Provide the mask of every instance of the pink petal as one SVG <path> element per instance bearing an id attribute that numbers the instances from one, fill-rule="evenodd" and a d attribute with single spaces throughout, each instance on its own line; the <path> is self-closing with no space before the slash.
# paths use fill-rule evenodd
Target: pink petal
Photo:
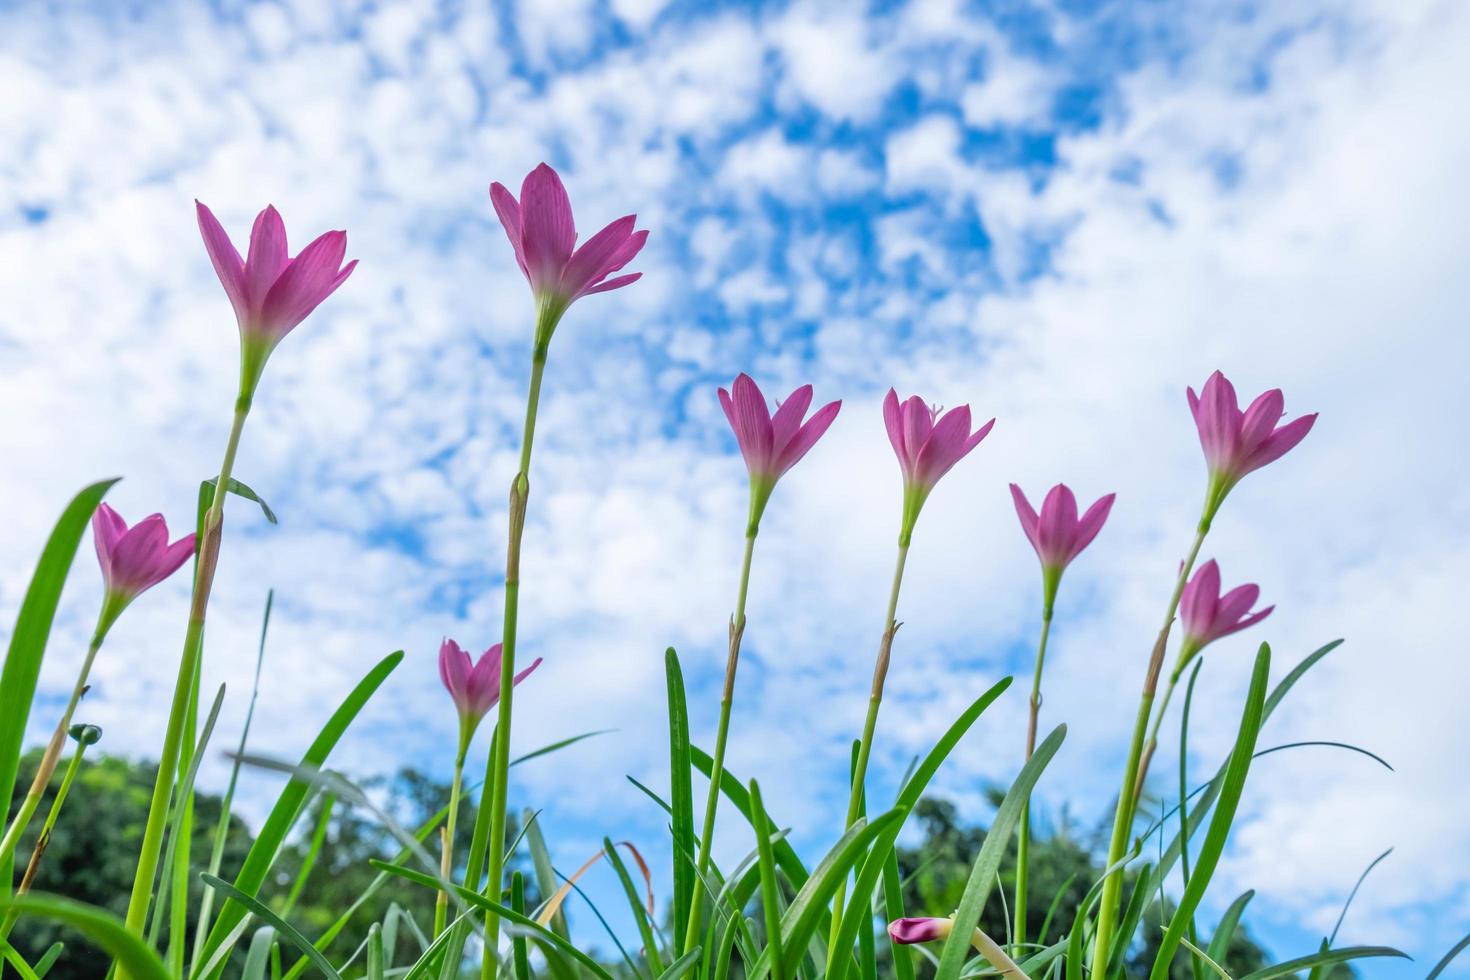
<path id="1" fill-rule="evenodd" d="M 732 388 L 732 397 L 735 413 L 735 433 L 744 458 L 752 475 L 772 476 L 772 426 L 765 399 L 755 382 L 747 375 L 743 373 L 736 378 Z"/>
<path id="2" fill-rule="evenodd" d="M 195 554 L 196 536 L 191 532 L 167 547 L 158 557 L 155 565 L 156 577 L 153 584 L 163 581 L 170 576 Z"/>
<path id="3" fill-rule="evenodd" d="M 1041 508 L 1038 526 L 1038 537 L 1041 544 L 1040 550 L 1047 564 L 1063 564 L 1067 561 L 1078 518 L 1078 513 L 1075 495 L 1063 484 L 1057 484 L 1048 493 Z"/>
<path id="4" fill-rule="evenodd" d="M 1010 488 L 1017 515 L 1023 530 L 1028 540 L 1040 556 L 1041 550 L 1037 533 L 1039 517 L 1031 506 L 1024 493 L 1017 484 L 1011 483 Z"/>
<path id="5" fill-rule="evenodd" d="M 538 667 L 542 662 L 542 658 L 538 657 L 535 661 L 523 670 L 516 674 L 513 679 L 513 686 L 517 686 Z"/>
<path id="6" fill-rule="evenodd" d="M 801 426 L 813 397 L 813 387 L 808 383 L 793 391 L 778 408 L 772 416 L 773 451 L 779 455 Z"/>
<path id="7" fill-rule="evenodd" d="M 289 262 L 286 233 L 282 219 L 274 207 L 268 205 L 257 217 L 252 229 L 248 255 L 245 266 L 245 279 L 252 307 L 259 308 L 268 293 Z"/>
<path id="8" fill-rule="evenodd" d="M 926 445 L 934 426 L 933 414 L 926 403 L 917 396 L 912 396 L 902 403 L 903 440 L 906 452 L 905 465 L 911 470 L 917 467 L 919 457 Z"/>
<path id="9" fill-rule="evenodd" d="M 576 236 L 570 201 L 560 178 L 552 168 L 542 162 L 525 178 L 521 190 L 520 201 L 524 257 L 533 285 L 539 289 L 557 289 L 561 274 L 572 254 Z"/>
<path id="10" fill-rule="evenodd" d="M 966 442 L 964 448 L 962 455 L 966 455 L 982 442 L 994 427 L 996 419 L 992 418 L 973 433 Z"/>
<path id="11" fill-rule="evenodd" d="M 1243 453 L 1248 454 L 1258 447 L 1272 432 L 1284 412 L 1284 398 L 1280 389 L 1273 389 L 1259 395 L 1243 413 L 1240 431 L 1240 446 Z"/>
<path id="12" fill-rule="evenodd" d="M 446 639 L 442 642 L 439 657 L 439 667 L 441 679 L 446 689 L 455 699 L 457 703 L 461 702 L 466 691 L 467 681 L 472 668 L 469 656 L 453 639 Z"/>
<path id="13" fill-rule="evenodd" d="M 1188 634 L 1200 638 L 1207 634 L 1214 619 L 1220 588 L 1220 573 L 1216 561 L 1212 559 L 1203 564 L 1196 572 L 1183 591 L 1179 608 L 1179 616 Z"/>
<path id="14" fill-rule="evenodd" d="M 1109 493 L 1095 502 L 1081 518 L 1076 531 L 1068 560 L 1074 558 L 1094 540 L 1106 521 L 1117 494 Z"/>
<path id="15" fill-rule="evenodd" d="M 341 267 L 346 247 L 346 232 L 332 231 L 322 235 L 308 245 L 290 264 L 271 288 L 261 308 L 261 318 L 266 329 L 278 338 L 291 330 L 309 315 L 346 277 Z"/>
<path id="16" fill-rule="evenodd" d="M 520 207 L 513 195 L 506 187 L 498 182 L 491 184 L 490 193 L 493 206 L 511 244 L 518 264 L 524 275 L 530 280 L 523 249 L 523 239 Z"/>
<path id="17" fill-rule="evenodd" d="M 1232 466 L 1239 442 L 1240 415 L 1233 385 L 1217 370 L 1207 381 L 1202 392 L 1196 414 L 1196 421 L 1202 447 L 1211 466 L 1221 468 Z"/>
<path id="18" fill-rule="evenodd" d="M 168 543 L 168 530 L 162 515 L 154 514 L 140 521 L 119 538 L 111 553 L 111 582 L 119 590 L 135 595 L 154 584 L 158 560 Z"/>
<path id="19" fill-rule="evenodd" d="M 719 402 L 722 409 L 733 432 L 737 432 L 737 442 L 738 440 L 738 427 L 734 407 L 730 394 L 722 387 L 717 390 Z"/>
<path id="20" fill-rule="evenodd" d="M 1260 446 L 1245 459 L 1242 465 L 1243 472 L 1249 472 L 1269 464 L 1282 456 L 1302 441 L 1312 428 L 1317 418 L 1317 412 L 1301 417 L 1276 429 Z"/>
<path id="21" fill-rule="evenodd" d="M 905 448 L 902 412 L 896 392 L 891 387 L 883 402 L 883 413 L 885 425 L 892 446 L 901 464 L 906 469 L 908 465 L 908 456 Z"/>
<path id="22" fill-rule="evenodd" d="M 839 413 L 841 405 L 840 400 L 827 404 L 817 411 L 797 432 L 781 451 L 776 463 L 777 475 L 783 474 L 798 462 L 816 443 L 828 429 Z"/>
<path id="23" fill-rule="evenodd" d="M 127 531 L 127 524 L 116 511 L 104 502 L 94 511 L 91 522 L 98 559 L 105 578 L 110 573 L 111 557 L 117 542 Z"/>
<path id="24" fill-rule="evenodd" d="M 630 215 L 612 222 L 593 236 L 573 253 L 561 276 L 560 289 L 566 295 L 575 296 L 604 277 L 611 269 L 611 264 L 615 256 L 631 237 L 636 218 Z"/>
<path id="25" fill-rule="evenodd" d="M 970 437 L 970 408 L 966 405 L 961 405 L 949 411 L 932 427 L 915 462 L 915 478 L 930 488 L 961 459 L 972 446 L 967 447 Z"/>
<path id="26" fill-rule="evenodd" d="M 1212 632 L 1221 637 L 1232 631 L 1234 624 L 1245 616 L 1260 597 L 1260 588 L 1254 584 L 1244 584 L 1233 589 L 1223 595 L 1216 604 L 1212 627 Z"/>
<path id="27" fill-rule="evenodd" d="M 1223 636 L 1244 630 L 1265 619 L 1274 609 L 1274 604 L 1240 620 L 1232 626 L 1218 635 Z"/>
<path id="28" fill-rule="evenodd" d="M 197 219 L 205 246 L 217 275 L 235 311 L 242 322 L 246 320 L 250 308 L 249 291 L 246 284 L 244 264 L 228 236 L 209 208 L 196 200 Z"/>
<path id="29" fill-rule="evenodd" d="M 610 291 L 621 288 L 634 282 L 641 278 L 642 272 L 617 277 L 584 290 L 584 295 Z"/>

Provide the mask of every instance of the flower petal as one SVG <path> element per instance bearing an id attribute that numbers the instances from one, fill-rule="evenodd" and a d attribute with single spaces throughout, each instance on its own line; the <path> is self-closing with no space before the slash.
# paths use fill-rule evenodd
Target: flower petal
<path id="1" fill-rule="evenodd" d="M 812 415 L 781 450 L 775 464 L 778 477 L 786 472 L 804 457 L 828 429 L 840 411 L 841 401 L 839 400 L 827 404 Z"/>
<path id="2" fill-rule="evenodd" d="M 732 398 L 735 416 L 735 433 L 744 458 L 752 475 L 775 475 L 771 472 L 772 454 L 772 426 L 767 406 L 763 395 L 753 379 L 743 373 L 736 378 L 732 387 Z"/>
<path id="3" fill-rule="evenodd" d="M 961 459 L 974 445 L 969 443 L 971 415 L 969 405 L 962 405 L 948 411 L 933 427 L 915 461 L 915 477 L 922 483 L 931 487 Z"/>
<path id="4" fill-rule="evenodd" d="M 1270 436 L 1245 459 L 1242 465 L 1242 472 L 1249 472 L 1262 467 L 1278 459 L 1302 441 L 1312 428 L 1317 418 L 1317 412 L 1301 417 L 1276 429 Z"/>
<path id="5" fill-rule="evenodd" d="M 352 269 L 342 270 L 341 265 L 346 246 L 346 233 L 342 231 L 329 231 L 310 243 L 279 277 L 269 291 L 261 308 L 261 319 L 264 327 L 277 339 L 295 327 L 338 287 Z"/>
<path id="6" fill-rule="evenodd" d="M 1040 557 L 1041 550 L 1037 533 L 1039 518 L 1021 489 L 1016 483 L 1010 483 L 1010 489 L 1017 515 L 1024 533 L 1031 544 Z"/>
<path id="7" fill-rule="evenodd" d="M 493 182 L 490 189 L 492 204 L 511 244 L 519 267 L 529 282 L 530 276 L 526 263 L 523 248 L 523 237 L 520 207 L 515 198 L 507 188 L 498 182 Z"/>
<path id="8" fill-rule="evenodd" d="M 527 175 L 521 189 L 520 202 L 524 258 L 533 286 L 539 289 L 555 289 L 574 248 L 576 235 L 570 202 L 564 186 L 557 173 L 543 162 Z"/>
<path id="9" fill-rule="evenodd" d="M 773 450 L 778 455 L 800 428 L 813 397 L 813 388 L 809 383 L 791 392 L 772 416 Z"/>
<path id="10" fill-rule="evenodd" d="M 111 563 L 111 557 L 117 542 L 127 532 L 127 525 L 121 516 L 105 502 L 100 504 L 94 512 L 91 520 L 96 551 L 105 579 L 108 575 Z"/>
<path id="11" fill-rule="evenodd" d="M 1105 523 L 1117 494 L 1109 493 L 1095 502 L 1080 519 L 1074 536 L 1068 561 L 1080 554 L 1096 537 Z"/>
<path id="12" fill-rule="evenodd" d="M 1038 523 L 1038 535 L 1044 562 L 1053 565 L 1065 564 L 1068 559 L 1078 519 L 1077 503 L 1073 492 L 1063 484 L 1059 483 L 1050 490 L 1043 502 Z"/>
<path id="13" fill-rule="evenodd" d="M 283 221 L 275 208 L 269 204 L 256 218 L 251 234 L 248 256 L 245 265 L 245 278 L 252 308 L 259 308 L 272 286 L 289 263 L 287 239 Z"/>
<path id="14" fill-rule="evenodd" d="M 243 323 L 248 316 L 250 305 L 248 288 L 246 284 L 244 263 L 222 227 L 209 208 L 196 200 L 197 220 L 206 249 L 217 275 L 239 319 Z"/>
<path id="15" fill-rule="evenodd" d="M 566 296 L 575 296 L 604 277 L 611 269 L 611 264 L 615 256 L 631 237 L 636 218 L 630 214 L 612 222 L 590 238 L 572 254 L 561 276 L 560 291 Z"/>
<path id="16" fill-rule="evenodd" d="M 615 290 L 630 284 L 641 278 L 642 272 L 617 277 L 584 290 L 582 294 L 587 295 Z"/>
<path id="17" fill-rule="evenodd" d="M 1274 429 L 1284 412 L 1284 397 L 1280 389 L 1272 389 L 1259 395 L 1243 413 L 1240 431 L 1240 447 L 1242 454 L 1248 455 L 1261 445 Z"/>

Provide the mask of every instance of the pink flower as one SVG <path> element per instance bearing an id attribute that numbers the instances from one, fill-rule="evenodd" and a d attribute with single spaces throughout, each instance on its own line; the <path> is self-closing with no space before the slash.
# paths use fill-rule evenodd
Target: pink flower
<path id="1" fill-rule="evenodd" d="M 257 216 L 251 233 L 248 256 L 243 262 L 219 222 L 205 205 L 196 201 L 199 227 L 213 266 L 236 312 L 240 332 L 250 353 L 246 358 L 256 375 L 274 346 L 344 282 L 358 263 L 354 260 L 342 267 L 346 246 L 345 231 L 327 231 L 305 247 L 294 259 L 288 253 L 286 234 L 281 217 L 273 206 L 268 206 Z"/>
<path id="2" fill-rule="evenodd" d="M 895 943 L 907 945 L 927 942 L 947 938 L 953 930 L 953 921 L 948 918 L 916 917 L 899 918 L 888 925 L 888 933 Z"/>
<path id="3" fill-rule="evenodd" d="M 460 715 L 463 742 L 467 743 L 478 723 L 499 701 L 502 647 L 497 643 L 484 652 L 476 663 L 472 664 L 470 655 L 453 640 L 446 638 L 441 645 L 439 664 L 441 680 L 453 699 Z M 513 684 L 518 685 L 543 661 L 538 657 L 533 663 L 514 677 Z"/>
<path id="4" fill-rule="evenodd" d="M 803 385 L 792 392 L 773 415 L 769 412 L 765 398 L 755 382 L 743 372 L 735 379 L 730 392 L 720 387 L 718 394 L 721 406 L 734 432 L 749 471 L 754 494 L 763 506 L 776 482 L 811 449 L 832 424 L 841 407 L 841 400 L 828 403 L 803 422 L 813 397 L 812 385 Z"/>
<path id="5" fill-rule="evenodd" d="M 1212 480 L 1218 487 L 1219 500 L 1245 475 L 1279 458 L 1299 443 L 1311 429 L 1317 417 L 1315 413 L 1302 416 L 1286 424 L 1278 425 L 1284 414 L 1284 396 L 1278 388 L 1260 394 L 1243 413 L 1239 408 L 1235 388 L 1221 372 L 1216 371 L 1207 380 L 1198 397 L 1192 388 L 1187 389 L 1188 402 L 1195 421 Z"/>
<path id="6" fill-rule="evenodd" d="M 114 619 L 126 605 L 143 592 L 168 578 L 194 554 L 196 536 L 191 533 L 170 544 L 168 528 L 161 514 L 149 515 L 130 528 L 119 514 L 106 503 L 101 503 L 92 516 L 93 535 L 106 593 L 104 619 Z"/>
<path id="7" fill-rule="evenodd" d="M 1095 539 L 1108 516 L 1116 494 L 1108 494 L 1096 501 L 1079 520 L 1076 497 L 1065 484 L 1058 484 L 1049 491 L 1043 502 L 1039 517 L 1032 508 L 1020 487 L 1013 483 L 1010 487 L 1017 513 L 1024 532 L 1038 555 L 1044 569 L 1058 574 Z"/>
<path id="8" fill-rule="evenodd" d="M 613 221 L 574 251 L 577 237 L 569 197 L 556 171 L 542 162 L 523 180 L 519 202 L 499 181 L 490 185 L 491 200 L 514 250 L 519 265 L 552 326 L 570 304 L 585 295 L 621 288 L 641 278 L 641 272 L 606 278 L 629 263 L 643 247 L 649 231 L 634 231 L 636 216 L 631 214 Z"/>
<path id="9" fill-rule="evenodd" d="M 968 405 L 960 405 L 939 417 L 938 410 L 931 410 L 921 398 L 913 396 L 900 403 L 896 391 L 890 389 L 884 401 L 883 409 L 886 428 L 902 470 L 905 486 L 905 506 L 904 529 L 900 539 L 906 542 L 923 503 L 939 479 L 986 437 L 994 425 L 994 418 L 971 433 L 971 413 Z"/>
<path id="10" fill-rule="evenodd" d="M 1181 663 L 1213 641 L 1251 626 L 1267 617 L 1275 607 L 1271 606 L 1253 613 L 1249 611 L 1259 598 L 1260 590 L 1256 584 L 1242 585 L 1221 596 L 1221 575 L 1217 564 L 1213 559 L 1203 563 L 1182 591 L 1179 612 L 1184 631 L 1181 655 Z"/>

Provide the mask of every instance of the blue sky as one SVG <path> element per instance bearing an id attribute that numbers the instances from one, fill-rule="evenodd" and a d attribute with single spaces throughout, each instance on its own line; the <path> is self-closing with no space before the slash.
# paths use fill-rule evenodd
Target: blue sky
<path id="1" fill-rule="evenodd" d="M 636 286 L 577 304 L 556 335 L 538 445 L 523 601 L 523 643 L 547 663 L 523 691 L 516 740 L 527 748 L 591 727 L 619 729 L 516 778 L 522 801 L 541 807 L 560 863 L 575 867 L 607 833 L 661 852 L 662 823 L 622 774 L 662 782 L 662 648 L 677 645 L 694 690 L 696 736 L 710 737 L 743 528 L 745 477 L 713 391 L 743 369 L 776 394 L 807 381 L 845 406 L 830 435 L 777 489 L 758 549 L 731 756 L 815 850 L 840 820 L 844 744 L 859 729 L 898 523 L 898 478 L 877 409 L 888 386 L 999 419 L 994 435 L 940 485 L 917 532 L 875 765 L 886 786 L 978 691 L 1030 662 L 1038 579 L 1004 487 L 1068 481 L 1084 498 L 1119 492 L 1110 526 L 1066 579 L 1048 672 L 1045 719 L 1071 723 L 1070 741 L 1039 790 L 1046 804 L 1095 820 L 1113 790 L 1147 648 L 1202 493 L 1202 467 L 1182 391 L 1221 367 L 1248 393 L 1281 386 L 1290 412 L 1323 412 L 1302 449 L 1242 485 L 1208 546 L 1229 581 L 1257 581 L 1278 611 L 1260 629 L 1211 649 L 1190 744 L 1200 773 L 1226 751 L 1255 639 L 1269 639 L 1287 664 L 1337 635 L 1348 639 L 1264 737 L 1355 741 L 1390 758 L 1396 774 L 1326 750 L 1275 755 L 1255 774 L 1213 901 L 1256 887 L 1253 926 L 1281 956 L 1312 949 L 1363 865 L 1393 845 L 1343 926 L 1342 941 L 1401 944 L 1421 963 L 1369 974 L 1412 977 L 1470 926 L 1470 792 L 1456 776 L 1470 742 L 1461 705 L 1470 670 L 1449 641 L 1470 559 L 1464 412 L 1467 226 L 1466 9 L 1439 2 L 672 4 L 659 0 L 560 0 L 519 4 L 337 3 L 0 5 L 0 367 L 0 506 L 17 530 L 0 543 L 0 612 L 13 612 L 45 527 L 70 491 L 101 474 L 126 473 L 114 501 L 129 519 L 157 509 L 185 523 L 197 480 L 217 469 L 235 373 L 233 318 L 196 237 L 191 200 L 205 200 L 239 240 L 265 202 L 280 207 L 295 247 L 325 228 L 345 227 L 360 270 L 272 359 L 238 469 L 282 514 L 276 529 L 235 508 L 210 627 L 209 681 L 229 683 L 225 730 L 242 718 L 258 612 L 268 586 L 279 595 L 258 747 L 290 755 L 366 665 L 399 646 L 411 656 L 338 760 L 364 775 L 408 761 L 445 771 L 454 722 L 432 664 L 442 634 L 479 648 L 498 637 L 505 487 L 514 468 L 530 332 L 530 301 L 485 193 L 546 159 L 565 176 L 583 235 L 629 211 L 653 232 Z M 99 666 L 87 708 L 114 751 L 148 755 L 159 740 L 174 647 L 186 598 L 176 581 L 128 611 Z M 1019 693 L 995 706 L 950 763 L 939 788 L 984 820 L 983 785 L 1014 773 L 1025 721 Z M 82 561 L 67 594 L 44 690 L 60 699 L 94 608 L 97 575 Z M 733 824 L 720 853 L 748 848 Z"/>

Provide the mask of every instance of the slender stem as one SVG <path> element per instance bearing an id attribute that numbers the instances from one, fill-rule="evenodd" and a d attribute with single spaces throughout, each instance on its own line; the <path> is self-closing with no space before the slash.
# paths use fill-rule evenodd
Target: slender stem
<path id="1" fill-rule="evenodd" d="M 186 635 L 151 801 L 125 922 L 129 931 L 141 937 L 153 891 L 169 804 L 179 761 L 183 727 L 201 658 L 203 629 L 221 543 L 222 515 L 228 483 L 251 402 L 248 395 L 242 394 L 237 400 L 234 416 L 212 502 L 205 518 L 202 539 L 200 543 Z M 120 964 L 117 971 L 118 980 L 124 980 L 127 972 Z"/>
<path id="2" fill-rule="evenodd" d="M 746 621 L 745 612 L 754 547 L 758 531 L 758 521 L 752 521 L 748 526 L 739 582 L 736 609 L 729 626 L 729 644 L 715 745 L 697 862 L 698 880 L 704 880 L 709 866 L 727 741 L 740 648 Z M 694 948 L 698 937 L 703 902 L 695 900 L 692 904 L 683 949 L 685 955 Z"/>
<path id="3" fill-rule="evenodd" d="M 1030 834 L 1029 829 L 1029 796 L 1023 805 L 1018 828 L 1018 844 L 1014 907 L 1013 945 L 1019 950 L 1026 943 L 1027 919 L 1027 884 Z M 1034 752 L 1041 700 L 1040 693 L 1041 681 L 1052 619 L 1052 608 L 1049 601 L 1044 607 L 1030 699 L 1025 752 L 1025 760 L 1029 762 Z"/>
<path id="4" fill-rule="evenodd" d="M 34 778 L 20 808 L 0 843 L 0 866 L 13 855 L 39 804 L 43 794 L 58 764 L 74 712 L 87 688 L 87 680 L 96 657 L 104 641 L 108 626 L 107 621 L 112 603 L 110 597 L 104 605 L 68 703 L 46 747 Z"/>
<path id="5" fill-rule="evenodd" d="M 1219 501 L 1212 487 L 1190 551 L 1181 566 L 1160 631 L 1150 658 L 1118 798 L 1105 868 L 1111 869 L 1123 858 L 1135 811 L 1134 792 L 1144 773 L 1143 752 L 1145 737 L 1167 646 L 1168 636 L 1186 583 L 1197 559 Z M 1105 880 L 1100 901 L 1092 963 L 1093 976 L 1105 975 L 1120 906 L 1123 877 L 1121 869 L 1116 869 Z"/>
<path id="6" fill-rule="evenodd" d="M 547 356 L 546 342 L 540 340 L 538 327 L 538 342 L 534 348 L 519 468 L 510 491 L 508 543 L 500 688 L 493 758 L 494 782 L 490 796 L 493 807 L 488 844 L 488 869 L 486 888 L 494 900 L 499 900 L 503 882 L 509 748 L 511 726 L 521 547 L 529 489 L 529 472 L 539 398 Z M 488 980 L 495 977 L 498 964 L 499 917 L 487 912 L 482 977 Z"/>
<path id="7" fill-rule="evenodd" d="M 463 767 L 465 759 L 465 745 L 457 754 L 452 780 L 448 813 L 445 826 L 442 831 L 441 856 L 441 878 L 450 882 L 453 863 L 453 850 L 462 786 Z M 433 939 L 444 931 L 447 917 L 448 892 L 441 890 L 436 899 Z"/>
<path id="8" fill-rule="evenodd" d="M 897 629 L 896 612 L 909 545 L 908 534 L 901 536 L 885 617 L 885 624 L 876 661 L 867 713 L 852 776 L 849 802 L 844 825 L 844 831 L 855 823 L 860 813 L 866 774 L 894 638 Z M 832 905 L 833 913 L 829 940 L 827 972 L 832 973 L 838 955 L 844 955 L 837 947 L 847 882 L 845 876 L 837 888 Z"/>

